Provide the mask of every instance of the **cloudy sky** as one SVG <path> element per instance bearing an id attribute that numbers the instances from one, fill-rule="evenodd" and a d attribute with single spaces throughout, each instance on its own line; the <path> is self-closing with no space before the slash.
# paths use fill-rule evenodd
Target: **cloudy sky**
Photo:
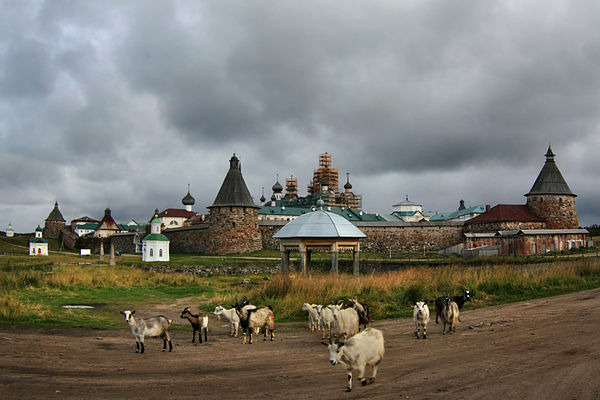
<path id="1" fill-rule="evenodd" d="M 343 186 L 348 171 L 355 192 L 363 195 L 365 211 L 387 213 L 407 195 L 426 210 L 454 211 L 462 198 L 468 204 L 522 204 L 545 160 L 544 155 L 550 143 L 560 169 L 576 197 L 581 226 L 600 223 L 600 156 L 600 1 L 531 1 L 315 0 L 113 1 L 107 0 L 53 1 L 0 0 L 0 231 L 11 222 L 16 232 L 30 232 L 46 219 L 56 200 L 66 221 L 86 215 L 99 220 L 108 206 L 117 222 L 146 221 L 155 209 L 179 208 L 190 183 L 196 211 L 207 212 L 225 176 L 233 153 L 241 159 L 244 178 L 257 203 L 263 186 L 268 199 L 277 175 L 298 177 L 301 196 L 318 164 L 318 153 L 331 152 Z"/>

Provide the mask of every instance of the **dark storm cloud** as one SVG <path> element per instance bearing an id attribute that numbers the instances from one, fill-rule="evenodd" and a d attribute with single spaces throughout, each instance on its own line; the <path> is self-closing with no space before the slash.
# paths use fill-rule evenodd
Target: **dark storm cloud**
<path id="1" fill-rule="evenodd" d="M 302 195 L 322 152 L 332 152 L 343 183 L 346 171 L 369 211 L 386 211 L 407 194 L 427 208 L 450 212 L 462 197 L 470 204 L 521 203 L 543 164 L 545 150 L 551 142 L 563 174 L 578 197 L 579 212 L 589 221 L 600 214 L 594 206 L 600 197 L 588 182 L 596 182 L 600 94 L 600 42 L 596 39 L 600 16 L 598 2 L 540 1 L 446 2 L 400 1 L 342 2 L 304 1 L 127 1 L 41 1 L 3 2 L 0 17 L 0 190 L 10 206 L 38 198 L 37 213 L 44 219 L 57 198 L 70 219 L 83 215 L 100 217 L 107 206 L 120 219 L 144 219 L 156 208 L 178 207 L 189 182 L 199 211 L 212 203 L 234 152 L 241 158 L 245 178 L 256 202 L 263 186 L 268 198 L 277 173 L 282 184 L 291 174 L 298 178 Z"/>

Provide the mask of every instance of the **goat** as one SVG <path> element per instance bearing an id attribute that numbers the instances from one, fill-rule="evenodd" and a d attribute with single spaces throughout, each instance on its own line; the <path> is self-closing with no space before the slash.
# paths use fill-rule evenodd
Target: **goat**
<path id="1" fill-rule="evenodd" d="M 231 325 L 231 329 L 230 336 L 238 337 L 238 332 L 240 320 L 235 310 L 235 306 L 230 309 L 226 309 L 219 305 L 219 306 L 215 307 L 213 314 L 218 317 L 223 316 Z M 255 309 L 256 307 L 252 305 L 248 304 L 243 307 L 249 309 Z"/>
<path id="2" fill-rule="evenodd" d="M 328 307 L 332 313 L 334 321 L 334 336 L 343 336 L 344 342 L 349 337 L 353 336 L 359 332 L 359 319 L 356 310 L 352 308 L 341 309 L 341 305 L 329 305 Z"/>
<path id="3" fill-rule="evenodd" d="M 244 308 L 241 304 L 236 304 L 235 310 L 240 320 L 240 324 L 244 333 L 243 344 L 246 344 L 247 335 L 249 335 L 249 344 L 253 344 L 252 335 L 253 331 L 257 328 L 264 328 L 264 341 L 267 337 L 267 331 L 270 331 L 270 340 L 274 341 L 274 314 L 271 306 L 263 306 L 253 309 Z"/>
<path id="4" fill-rule="evenodd" d="M 446 333 L 446 325 L 448 324 L 449 328 L 448 333 L 454 333 L 459 322 L 459 311 L 458 304 L 452 300 L 448 297 L 443 297 L 444 307 L 441 314 L 443 325 L 443 330 L 442 334 L 445 335 Z"/>
<path id="5" fill-rule="evenodd" d="M 465 290 L 462 296 L 454 296 L 450 298 L 452 302 L 453 300 L 458 306 L 459 310 L 462 310 L 463 306 L 466 301 L 471 301 L 471 295 L 469 290 Z M 438 317 L 440 316 L 444 306 L 443 297 L 439 297 L 435 300 L 436 320 L 436 325 L 438 322 Z"/>
<path id="6" fill-rule="evenodd" d="M 354 299 L 348 299 L 349 305 L 350 307 L 354 308 L 357 312 L 359 319 L 359 331 L 361 326 L 365 329 L 369 323 L 371 318 L 369 307 L 364 303 L 359 303 L 356 296 Z"/>
<path id="7" fill-rule="evenodd" d="M 430 319 L 430 314 L 428 306 L 426 301 L 417 301 L 414 307 L 413 314 L 413 319 L 415 323 L 415 335 L 419 340 L 419 328 L 422 332 L 422 338 L 426 340 L 427 330 L 427 325 Z"/>
<path id="8" fill-rule="evenodd" d="M 312 304 L 304 303 L 302 307 L 302 311 L 306 311 L 308 314 L 309 320 L 308 327 L 310 331 L 319 330 L 320 330 L 320 322 L 318 313 L 316 308 L 317 304 Z"/>
<path id="9" fill-rule="evenodd" d="M 136 353 L 144 353 L 144 337 L 160 337 L 163 341 L 163 352 L 166 350 L 167 340 L 169 344 L 169 353 L 172 349 L 171 334 L 170 336 L 169 328 L 173 321 L 168 319 L 163 315 L 147 318 L 134 318 L 135 310 L 121 311 L 119 312 L 125 316 L 125 320 L 129 325 L 132 333 L 136 340 Z"/>
<path id="10" fill-rule="evenodd" d="M 202 332 L 204 332 L 204 338 L 206 343 L 207 341 L 208 317 L 205 313 L 200 313 L 196 315 L 191 313 L 188 306 L 182 312 L 180 318 L 182 319 L 187 318 L 191 324 L 193 329 L 193 334 L 192 343 L 195 343 L 196 332 L 198 332 L 199 343 L 202 344 Z"/>
<path id="11" fill-rule="evenodd" d="M 352 372 L 358 371 L 358 378 L 363 386 L 374 382 L 376 377 L 378 366 L 384 355 L 384 340 L 382 332 L 373 328 L 366 328 L 366 329 L 352 337 L 346 343 L 332 343 L 320 342 L 328 347 L 330 358 L 330 364 L 335 365 L 339 362 L 346 366 L 348 383 L 346 391 L 349 392 L 352 390 Z M 367 380 L 364 376 L 366 365 L 371 366 L 373 370 L 372 377 Z"/>
<path id="12" fill-rule="evenodd" d="M 327 337 L 331 339 L 331 330 L 334 323 L 334 320 L 332 312 L 328 307 L 324 307 L 321 305 L 317 305 L 315 308 L 319 316 L 319 320 L 322 331 L 322 339 L 325 339 L 326 332 L 327 330 Z"/>

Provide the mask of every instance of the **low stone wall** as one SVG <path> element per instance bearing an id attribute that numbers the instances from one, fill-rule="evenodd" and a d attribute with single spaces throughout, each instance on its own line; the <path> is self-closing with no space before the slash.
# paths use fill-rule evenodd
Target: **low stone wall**
<path id="1" fill-rule="evenodd" d="M 141 268 L 162 273 L 184 273 L 195 274 L 199 276 L 230 275 L 236 276 L 241 275 L 247 275 L 270 274 L 280 273 L 280 262 L 275 262 L 271 264 L 240 264 L 230 265 L 226 264 L 220 265 L 188 265 L 181 266 L 159 265 L 145 265 Z"/>
<path id="2" fill-rule="evenodd" d="M 198 225 L 194 225 L 189 227 L 176 228 L 164 230 L 162 232 L 170 241 L 170 253 L 195 253 L 197 254 L 205 252 L 205 248 L 207 235 L 207 224 L 202 224 Z"/>

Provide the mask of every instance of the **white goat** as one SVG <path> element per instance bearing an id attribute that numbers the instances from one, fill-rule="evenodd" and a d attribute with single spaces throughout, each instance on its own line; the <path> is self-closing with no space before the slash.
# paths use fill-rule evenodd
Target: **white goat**
<path id="1" fill-rule="evenodd" d="M 238 337 L 238 332 L 240 320 L 234 308 L 229 309 L 225 309 L 220 305 L 215 308 L 214 313 L 219 319 L 222 315 L 231 325 L 231 329 L 230 336 Z M 256 307 L 252 305 L 245 305 L 244 308 L 247 309 L 255 309 Z"/>
<path id="2" fill-rule="evenodd" d="M 309 322 L 308 326 L 311 331 L 318 330 L 320 330 L 320 321 L 318 313 L 316 307 L 318 305 L 314 304 L 304 303 L 302 307 L 302 310 L 308 312 Z"/>
<path id="3" fill-rule="evenodd" d="M 327 331 L 327 337 L 331 339 L 331 332 L 334 321 L 333 315 L 331 311 L 328 307 L 323 307 L 322 305 L 318 305 L 315 307 L 319 316 L 320 325 L 322 330 L 322 339 L 324 339 Z"/>
<path id="4" fill-rule="evenodd" d="M 349 392 L 352 390 L 352 375 L 353 371 L 358 371 L 358 378 L 363 386 L 374 382 L 376 377 L 378 365 L 384 356 L 384 340 L 382 332 L 373 328 L 367 328 L 354 336 L 344 343 L 321 343 L 327 346 L 329 351 L 331 364 L 335 365 L 339 362 L 346 365 L 348 385 L 346 391 Z M 364 376 L 367 364 L 373 368 L 372 377 L 367 380 Z"/>
<path id="5" fill-rule="evenodd" d="M 125 320 L 129 325 L 132 333 L 136 340 L 136 353 L 144 353 L 144 337 L 159 337 L 163 339 L 163 351 L 166 351 L 167 340 L 169 344 L 169 352 L 172 352 L 172 347 L 171 336 L 169 330 L 170 325 L 174 322 L 161 315 L 148 318 L 134 318 L 135 310 L 128 311 L 121 311 L 119 312 L 125 316 Z"/>
<path id="6" fill-rule="evenodd" d="M 359 319 L 357 311 L 352 308 L 341 309 L 341 304 L 336 305 L 329 305 L 327 308 L 331 310 L 334 321 L 334 336 L 338 337 L 343 336 L 344 342 L 349 337 L 353 336 L 359 332 Z"/>
<path id="7" fill-rule="evenodd" d="M 430 314 L 429 309 L 426 302 L 422 301 L 417 301 L 414 307 L 413 314 L 413 319 L 415 323 L 415 335 L 419 340 L 419 328 L 422 332 L 422 338 L 426 340 L 427 330 L 427 325 L 430 319 Z"/>

